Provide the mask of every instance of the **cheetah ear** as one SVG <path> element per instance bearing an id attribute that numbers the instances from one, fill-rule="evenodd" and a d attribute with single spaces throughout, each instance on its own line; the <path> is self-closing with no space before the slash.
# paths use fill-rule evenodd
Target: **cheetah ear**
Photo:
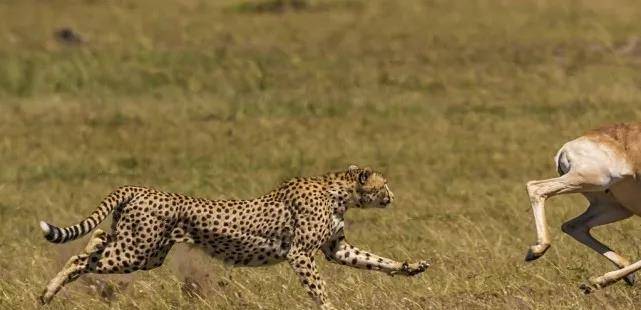
<path id="1" fill-rule="evenodd" d="M 363 185 L 367 183 L 367 181 L 371 175 L 372 174 L 372 170 L 368 167 L 364 169 L 359 173 L 358 178 L 360 184 Z"/>
<path id="2" fill-rule="evenodd" d="M 347 166 L 347 170 L 350 171 L 350 172 L 358 169 L 358 166 L 357 166 L 353 164 L 351 166 L 350 164 L 348 168 Z"/>

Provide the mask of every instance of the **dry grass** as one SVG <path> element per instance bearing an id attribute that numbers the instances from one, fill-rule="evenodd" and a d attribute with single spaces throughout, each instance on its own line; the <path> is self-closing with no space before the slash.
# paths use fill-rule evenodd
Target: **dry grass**
<path id="1" fill-rule="evenodd" d="M 527 180 L 555 175 L 550 159 L 562 142 L 604 122 L 640 120 L 641 46 L 638 42 L 640 5 L 635 1 L 476 0 L 472 1 L 309 1 L 304 5 L 270 1 L 243 3 L 236 1 L 34 1 L 0 2 L 0 295 L 0 309 L 36 308 L 36 298 L 67 257 L 83 246 L 85 239 L 57 247 L 44 241 L 36 222 L 43 218 L 60 225 L 73 223 L 89 213 L 116 185 L 140 184 L 212 198 L 252 197 L 264 193 L 286 178 L 344 168 L 351 163 L 366 164 L 385 172 L 398 199 L 390 210 L 353 210 L 348 215 L 347 237 L 356 245 L 396 259 L 429 259 L 434 265 L 424 276 L 411 280 L 321 263 L 331 300 L 343 309 L 566 309 L 633 308 L 641 302 L 641 290 L 618 284 L 594 295 L 583 296 L 576 287 L 583 279 L 612 269 L 607 261 L 559 232 L 561 222 L 581 212 L 586 203 L 579 197 L 552 199 L 547 210 L 555 243 L 544 259 L 525 265 L 524 252 L 534 240 L 534 227 L 523 185 Z M 176 248 L 163 268 L 128 276 L 89 276 L 66 287 L 49 308 L 127 309 L 132 308 L 276 309 L 308 307 L 312 305 L 286 264 L 262 269 L 228 269 L 194 249 Z M 597 230 L 596 235 L 632 259 L 640 259 L 638 218 Z M 86 43 L 63 43 L 52 34 L 65 26 L 77 32 Z"/>

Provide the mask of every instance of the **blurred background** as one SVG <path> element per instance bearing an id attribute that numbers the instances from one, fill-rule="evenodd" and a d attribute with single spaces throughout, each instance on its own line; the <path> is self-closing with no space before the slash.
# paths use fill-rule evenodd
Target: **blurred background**
<path id="1" fill-rule="evenodd" d="M 637 1 L 470 0 L 466 1 L 424 0 L 295 0 L 215 1 L 193 0 L 85 1 L 0 0 L 0 309 L 34 308 L 45 283 L 86 243 L 86 239 L 59 246 L 46 243 L 37 224 L 40 219 L 59 225 L 73 224 L 89 214 L 116 185 L 135 184 L 208 198 L 250 198 L 267 192 L 286 179 L 300 175 L 315 175 L 357 164 L 384 172 L 397 198 L 389 210 L 351 210 L 347 216 L 347 238 L 357 246 L 399 260 L 428 259 L 433 265 L 422 277 L 409 279 L 342 267 L 320 261 L 331 301 L 341 309 L 574 309 L 633 308 L 641 302 L 641 290 L 618 284 L 594 295 L 583 296 L 577 288 L 585 278 L 612 270 L 609 262 L 559 231 L 560 223 L 582 212 L 587 203 L 580 197 L 553 198 L 546 207 L 554 245 L 542 259 L 527 265 L 522 261 L 528 246 L 535 241 L 534 225 L 524 187 L 525 181 L 555 176 L 552 157 L 563 143 L 598 125 L 641 119 L 641 4 Z M 286 264 L 265 268 L 228 268 L 188 247 L 175 247 L 163 268 L 126 276 L 86 276 L 64 288 L 50 308 L 139 309 L 300 309 L 314 306 Z M 638 218 L 597 229 L 595 235 L 633 261 L 641 258 Z"/>

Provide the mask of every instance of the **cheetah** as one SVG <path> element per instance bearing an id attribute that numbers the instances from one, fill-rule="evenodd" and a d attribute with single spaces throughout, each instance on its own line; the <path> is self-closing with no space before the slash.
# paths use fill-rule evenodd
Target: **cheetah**
<path id="1" fill-rule="evenodd" d="M 75 225 L 63 229 L 44 222 L 39 222 L 46 239 L 54 243 L 64 243 L 78 238 L 95 229 L 84 251 L 70 258 L 61 271 L 49 282 L 40 298 L 43 304 L 49 303 L 61 288 L 86 273 L 128 273 L 140 270 L 148 270 L 161 266 L 172 246 L 180 242 L 192 244 L 201 248 L 209 255 L 235 266 L 262 266 L 287 261 L 299 278 L 306 291 L 322 309 L 334 309 L 326 296 L 325 283 L 321 279 L 313 256 L 320 250 L 328 261 L 357 268 L 382 271 L 390 275 L 414 276 L 423 272 L 430 266 L 425 260 L 414 263 L 399 262 L 370 253 L 352 246 L 344 239 L 344 215 L 349 208 L 387 208 L 395 198 L 381 173 L 351 165 L 347 170 L 311 177 L 298 177 L 283 183 L 276 189 L 260 197 L 249 200 L 211 200 L 164 192 L 149 188 L 134 186 L 123 186 L 111 193 L 91 215 Z M 113 212 L 113 219 L 110 233 L 94 228 Z"/>

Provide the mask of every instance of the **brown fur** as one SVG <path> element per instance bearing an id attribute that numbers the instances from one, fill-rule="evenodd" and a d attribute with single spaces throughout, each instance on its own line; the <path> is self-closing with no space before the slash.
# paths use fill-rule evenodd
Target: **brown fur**
<path id="1" fill-rule="evenodd" d="M 614 147 L 631 165 L 636 175 L 641 174 L 641 123 L 621 123 L 617 124 L 604 126 L 590 131 L 585 135 L 601 143 L 605 143 Z"/>

